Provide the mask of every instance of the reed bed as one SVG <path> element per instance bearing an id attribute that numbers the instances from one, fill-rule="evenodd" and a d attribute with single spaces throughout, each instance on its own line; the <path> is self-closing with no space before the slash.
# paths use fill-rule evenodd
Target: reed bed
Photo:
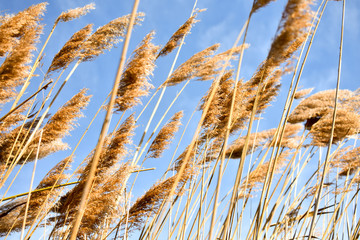
<path id="1" fill-rule="evenodd" d="M 157 29 L 147 32 L 142 29 L 147 20 L 140 1 L 135 0 L 127 13 L 100 26 L 88 23 L 75 31 L 57 52 L 47 48 L 54 45 L 54 37 L 63 26 L 98 11 L 93 3 L 59 13 L 50 29 L 44 26 L 43 18 L 47 18 L 47 3 L 37 3 L 15 14 L 2 13 L 0 20 L 0 189 L 0 238 L 8 239 L 178 239 L 358 239 L 360 235 L 358 200 L 360 177 L 360 147 L 357 140 L 360 129 L 360 91 L 354 75 L 347 72 L 345 82 L 350 89 L 342 88 L 342 77 L 344 36 L 346 32 L 345 1 L 287 0 L 278 14 L 277 26 L 269 39 L 260 43 L 266 53 L 252 70 L 246 53 L 253 48 L 251 40 L 257 27 L 252 24 L 257 15 L 276 4 L 276 0 L 254 0 L 243 23 L 239 23 L 230 45 L 222 47 L 220 43 L 212 43 L 195 52 L 191 44 L 202 39 L 190 38 L 207 9 L 198 8 L 207 4 L 195 1 L 192 9 L 164 43 L 157 39 Z M 340 9 L 336 22 L 338 47 L 330 50 L 337 54 L 331 75 L 332 82 L 326 82 L 327 89 L 318 89 L 317 80 L 311 80 L 314 86 L 304 82 L 312 68 L 310 57 L 317 38 L 324 38 L 317 32 L 329 5 Z M 77 89 L 73 82 L 83 76 L 75 74 L 79 68 L 87 68 L 117 46 L 121 54 L 119 64 L 113 63 L 98 77 L 109 78 L 107 71 L 117 71 L 113 86 L 98 92 L 85 87 Z M 185 41 L 191 50 L 191 56 L 182 56 Z M 203 94 L 195 101 L 188 96 Z M 78 90 L 73 95 L 69 88 Z"/>

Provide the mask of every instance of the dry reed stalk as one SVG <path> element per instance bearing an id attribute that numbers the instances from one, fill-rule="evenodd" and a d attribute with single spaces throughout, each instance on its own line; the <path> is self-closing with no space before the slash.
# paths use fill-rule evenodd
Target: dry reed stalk
<path id="1" fill-rule="evenodd" d="M 340 39 L 339 56 L 338 65 L 337 80 L 335 96 L 334 103 L 334 107 L 332 117 L 332 122 L 327 150 L 324 162 L 323 172 L 321 178 L 320 185 L 318 189 L 316 199 L 314 195 L 315 202 L 314 211 L 314 215 L 311 222 L 309 233 L 309 238 L 310 240 L 312 236 L 315 228 L 315 223 L 317 214 L 319 209 L 320 199 L 322 192 L 325 176 L 328 169 L 328 163 L 330 158 L 331 144 L 332 146 L 335 130 L 337 113 L 338 109 L 338 100 L 340 85 L 340 81 L 342 61 L 343 38 L 344 32 L 345 7 L 345 0 L 343 0 L 342 9 L 342 13 L 341 30 Z"/>
<path id="2" fill-rule="evenodd" d="M 288 72 L 289 70 L 287 61 L 301 45 L 307 36 L 306 31 L 309 26 L 312 15 L 310 11 L 310 1 L 296 0 L 290 0 L 286 6 L 281 21 L 280 20 L 278 31 L 265 61 L 258 69 L 259 69 L 254 75 L 251 80 L 246 83 L 251 87 L 247 88 L 250 90 L 252 86 L 256 86 L 253 94 L 251 94 L 248 102 L 251 107 L 252 111 L 249 124 L 247 139 L 249 138 L 255 114 L 264 109 L 272 98 L 277 94 L 279 86 L 278 80 L 283 74 Z M 232 198 L 228 216 L 227 216 L 222 236 L 226 237 L 231 217 L 236 203 L 235 198 L 235 190 L 232 197 Z M 237 189 L 238 184 L 240 183 L 242 166 L 243 166 L 247 150 L 247 144 L 248 140 L 246 140 L 245 149 L 243 152 L 238 173 L 236 179 L 234 189 Z M 286 64 L 282 69 L 277 69 L 281 65 Z M 259 220 L 257 223 L 257 229 L 260 223 Z"/>
<path id="3" fill-rule="evenodd" d="M 70 240 L 75 240 L 79 229 L 84 212 L 86 208 L 86 204 L 88 197 L 94 178 L 98 163 L 102 148 L 108 128 L 110 119 L 112 114 L 113 108 L 115 101 L 117 88 L 120 82 L 122 72 L 125 64 L 126 54 L 128 47 L 130 39 L 132 29 L 136 19 L 136 15 L 139 0 L 135 0 L 132 11 L 129 21 L 128 26 L 127 33 L 125 37 L 125 40 L 116 76 L 112 90 L 110 99 L 107 111 L 101 131 L 95 151 L 89 174 L 83 191 L 79 208 L 77 215 L 72 227 L 70 236 Z"/>
<path id="4" fill-rule="evenodd" d="M 160 158 L 163 152 L 168 146 L 171 142 L 174 137 L 175 134 L 178 130 L 181 123 L 181 120 L 183 116 L 183 111 L 181 111 L 174 114 L 174 115 L 167 124 L 163 126 L 163 127 L 155 138 L 151 144 L 147 153 L 147 156 L 144 158 Z"/>
<path id="5" fill-rule="evenodd" d="M 149 89 L 153 87 L 148 81 L 149 76 L 151 76 L 155 66 L 156 55 L 158 51 L 159 47 L 151 43 L 151 41 L 155 33 L 151 31 L 144 39 L 134 52 L 131 59 L 125 68 L 118 88 L 117 95 L 115 102 L 115 111 L 124 111 L 135 106 L 136 105 L 141 102 L 139 98 L 142 96 L 147 95 L 149 91 Z"/>

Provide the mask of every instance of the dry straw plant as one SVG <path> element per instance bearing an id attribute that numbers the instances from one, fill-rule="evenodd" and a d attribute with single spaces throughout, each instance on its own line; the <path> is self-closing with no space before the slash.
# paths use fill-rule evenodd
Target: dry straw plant
<path id="1" fill-rule="evenodd" d="M 177 28 L 165 29 L 172 34 L 163 39 L 157 37 L 164 28 L 147 31 L 146 9 L 139 0 L 133 0 L 124 14 L 100 26 L 90 22 L 81 26 L 76 23 L 97 11 L 94 3 L 64 11 L 47 13 L 48 3 L 30 4 L 17 12 L 2 9 L 0 20 L 0 194 L 0 237 L 4 239 L 226 239 L 360 239 L 359 196 L 360 149 L 357 139 L 360 129 L 360 91 L 354 74 L 342 74 L 344 65 L 347 71 L 355 60 L 345 66 L 344 36 L 346 32 L 345 1 L 315 0 L 249 0 L 247 14 L 229 36 L 225 44 L 207 41 L 195 33 L 205 27 L 199 21 L 207 16 L 206 1 L 192 1 L 191 11 L 180 11 L 182 17 L 177 19 Z M 337 13 L 325 32 L 336 31 L 335 38 L 326 37 L 321 40 L 336 43 L 336 47 L 328 51 L 335 57 L 328 77 L 333 80 L 320 83 L 320 77 L 310 80 L 309 71 L 316 71 L 313 51 L 322 51 L 315 39 L 323 37 L 318 31 L 329 9 L 336 9 Z M 99 70 L 98 89 L 91 89 L 91 80 L 86 86 L 86 71 L 91 72 L 107 53 L 111 50 L 117 62 L 110 61 Z M 62 43 L 64 26 L 72 26 L 73 31 L 66 42 Z M 252 49 L 263 49 L 264 54 L 260 60 Z M 264 27 L 257 25 L 258 17 L 269 24 Z M 340 81 L 343 75 L 346 82 L 347 90 Z M 272 20 L 265 20 L 270 13 Z"/>

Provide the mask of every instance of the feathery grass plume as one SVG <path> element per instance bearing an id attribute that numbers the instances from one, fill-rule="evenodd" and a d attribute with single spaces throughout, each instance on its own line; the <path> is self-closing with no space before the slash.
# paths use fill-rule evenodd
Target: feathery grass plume
<path id="1" fill-rule="evenodd" d="M 203 11 L 205 11 L 205 9 L 197 9 L 193 15 L 173 34 L 169 40 L 165 45 L 160 51 L 157 57 L 164 56 L 168 54 L 173 51 L 173 50 L 179 46 L 181 41 L 185 35 L 189 34 L 192 27 L 195 23 L 199 22 L 199 20 L 196 20 L 197 14 Z"/>
<path id="2" fill-rule="evenodd" d="M 353 135 L 358 134 L 360 130 L 360 115 L 354 112 L 351 112 L 346 109 L 339 108 L 336 113 L 335 125 L 333 139 L 333 144 L 335 144 L 347 137 Z M 311 128 L 310 132 L 312 140 L 311 145 L 320 146 L 324 146 L 328 145 L 330 138 L 330 134 L 332 126 L 332 122 L 333 110 L 329 109 Z"/>
<path id="3" fill-rule="evenodd" d="M 113 20 L 103 26 L 98 28 L 84 43 L 83 48 L 81 52 L 83 61 L 90 61 L 94 59 L 101 54 L 106 50 L 110 50 L 114 45 L 121 41 L 121 38 L 125 36 L 126 30 L 130 19 L 130 15 L 125 15 L 127 16 L 120 17 Z M 143 19 L 144 13 L 138 12 L 135 19 L 135 24 L 140 24 Z"/>
<path id="4" fill-rule="evenodd" d="M 101 176 L 107 173 L 111 170 L 113 166 L 125 157 L 128 152 L 126 145 L 132 144 L 132 138 L 134 135 L 134 131 L 136 127 L 135 123 L 134 114 L 132 114 L 124 121 L 114 135 L 114 136 L 110 141 L 108 145 L 102 152 L 97 169 L 95 176 Z M 89 171 L 89 169 L 85 168 L 85 172 Z M 88 166 L 90 167 L 90 163 Z"/>
<path id="5" fill-rule="evenodd" d="M 15 88 L 23 83 L 24 78 L 27 77 L 30 66 L 26 65 L 31 62 L 32 52 L 36 49 L 35 45 L 42 31 L 42 26 L 36 25 L 27 27 L 24 32 L 19 41 L 3 62 L 0 67 L 0 104 L 3 104 L 11 100 L 16 94 Z"/>
<path id="6" fill-rule="evenodd" d="M 255 13 L 258 10 L 263 7 L 264 7 L 270 3 L 270 2 L 275 1 L 277 0 L 255 0 L 253 3 L 253 8 L 252 6 L 251 14 Z"/>
<path id="7" fill-rule="evenodd" d="M 86 96 L 87 89 L 83 89 L 75 95 L 60 108 L 48 121 L 43 128 L 42 143 L 50 143 L 58 139 L 60 139 L 69 134 L 69 133 L 73 128 L 75 124 L 75 120 L 83 116 L 81 111 L 87 106 L 90 100 L 91 96 Z M 37 142 L 38 140 L 36 136 L 33 141 Z"/>
<path id="8" fill-rule="evenodd" d="M 16 232 L 21 231 L 25 213 L 25 206 L 27 201 L 27 197 L 23 197 L 5 204 L 0 207 L 0 236 L 6 235 L 11 227 L 11 232 Z M 41 207 L 47 198 L 47 196 L 50 192 L 51 195 L 46 205 L 46 208 L 42 209 L 45 214 L 51 208 L 52 208 L 55 202 L 55 192 L 60 191 L 60 189 L 53 189 L 53 191 L 47 190 L 36 192 L 31 193 L 31 196 L 28 209 L 26 222 L 26 226 L 29 226 L 35 219 Z M 55 183 L 59 184 L 68 177 L 63 172 L 66 163 L 73 160 L 66 158 L 52 168 L 40 182 L 36 189 L 40 189 L 53 186 Z M 55 180 L 59 179 L 59 181 Z"/>
<path id="9" fill-rule="evenodd" d="M 142 196 L 137 199 L 134 204 L 130 207 L 128 215 L 128 231 L 133 231 L 141 228 L 147 218 L 156 213 L 161 205 L 161 204 L 168 196 L 173 185 L 177 175 L 175 175 L 164 180 L 156 183 Z M 187 168 L 181 178 L 176 188 L 175 195 L 180 195 L 184 192 L 181 190 L 188 180 L 193 176 L 195 172 L 193 168 Z M 126 219 L 122 219 L 125 223 Z"/>
<path id="10" fill-rule="evenodd" d="M 67 144 L 63 143 L 61 139 L 68 134 L 75 124 L 74 125 L 75 119 L 82 116 L 81 110 L 89 103 L 90 96 L 85 96 L 86 89 L 82 89 L 79 93 L 75 95 L 56 112 L 49 120 L 42 129 L 43 133 L 42 134 L 40 146 L 39 158 L 42 158 L 50 154 L 60 150 L 64 150 L 68 148 Z M 16 154 L 21 144 L 25 139 L 25 142 L 36 125 L 36 121 L 33 125 L 31 122 L 26 123 L 23 127 L 18 127 L 3 136 L 3 141 L 0 141 L 0 149 L 2 153 L 0 156 L 0 162 L 5 163 L 10 155 Z M 40 136 L 35 136 L 26 151 L 23 157 L 19 160 L 18 164 L 22 164 L 27 157 L 29 162 L 30 161 L 34 160 L 36 156 L 36 149 L 37 149 Z"/>
<path id="11" fill-rule="evenodd" d="M 56 19 L 56 23 L 59 22 L 65 22 L 70 21 L 85 15 L 90 12 L 90 10 L 96 9 L 95 8 L 95 4 L 93 3 L 89 3 L 91 4 L 85 5 L 84 7 L 74 8 L 76 9 L 71 9 L 65 12 L 62 12 L 58 18 Z"/>
<path id="12" fill-rule="evenodd" d="M 301 99 L 303 98 L 312 92 L 314 88 L 307 88 L 309 89 L 304 89 L 296 91 L 296 93 L 294 95 L 294 99 Z"/>
<path id="13" fill-rule="evenodd" d="M 12 226 L 15 226 L 12 228 L 17 229 L 12 231 L 17 231 L 21 230 L 22 224 L 20 211 L 21 212 L 22 208 L 23 210 L 27 200 L 26 197 L 15 199 L 11 201 L 0 206 L 0 237 L 3 237 L 7 235 Z"/>
<path id="14" fill-rule="evenodd" d="M 196 77 L 198 81 L 204 81 L 214 79 L 215 75 L 219 74 L 224 65 L 227 64 L 227 67 L 230 67 L 230 60 L 232 60 L 236 59 L 236 55 L 240 53 L 243 47 L 245 50 L 249 46 L 248 44 L 244 44 L 227 50 L 227 51 L 217 54 L 210 58 L 206 61 L 199 67 L 198 67 L 197 71 L 194 75 L 194 77 Z M 230 53 L 232 53 L 232 56 L 229 56 Z"/>
<path id="15" fill-rule="evenodd" d="M 38 22 L 42 19 L 40 18 L 46 9 L 46 5 L 49 3 L 43 2 L 45 3 L 40 3 L 36 5 L 33 5 L 25 10 L 13 16 L 9 16 L 3 19 L 0 28 L 0 57 L 4 57 L 7 52 L 11 52 L 14 46 L 18 45 L 18 38 L 20 38 L 26 33 L 28 28 L 32 28 L 38 26 Z"/>
<path id="16" fill-rule="evenodd" d="M 297 123 L 301 122 L 306 121 L 305 125 L 308 130 L 323 116 L 331 109 L 333 109 L 335 96 L 335 90 L 326 90 L 314 94 L 301 101 L 295 108 L 289 116 L 288 122 L 293 123 Z M 346 104 L 349 98 L 355 94 L 349 90 L 339 90 L 338 95 L 338 102 L 340 103 L 340 107 Z"/>
<path id="17" fill-rule="evenodd" d="M 125 215 L 123 206 L 125 200 L 123 196 L 124 185 L 125 181 L 131 173 L 134 168 L 131 164 L 125 163 L 120 166 L 120 168 L 113 175 L 103 176 L 102 182 L 93 186 L 92 192 L 89 197 L 88 201 L 79 231 L 78 236 L 88 236 L 86 239 L 93 239 L 100 232 L 106 221 L 110 224 L 115 222 L 121 216 Z M 70 209 L 68 214 L 67 219 L 72 220 L 72 216 L 71 212 L 75 209 Z M 78 238 L 83 239 L 83 237 Z"/>
<path id="18" fill-rule="evenodd" d="M 277 66 L 282 63 L 292 55 L 298 48 L 303 42 L 307 33 L 307 29 L 311 26 L 311 21 L 313 14 L 311 11 L 310 6 L 312 2 L 311 0 L 289 0 L 286 6 L 281 20 L 279 26 L 278 33 L 272 43 L 267 59 L 271 60 L 271 65 L 275 65 Z"/>
<path id="19" fill-rule="evenodd" d="M 5 136 L 3 135 L 7 133 L 11 130 L 11 128 L 15 126 L 20 122 L 26 120 L 26 116 L 22 113 L 30 107 L 30 102 L 28 102 L 21 106 L 20 108 L 13 112 L 0 122 L 0 141 L 1 143 L 1 139 Z"/>
<path id="20" fill-rule="evenodd" d="M 195 54 L 189 59 L 178 67 L 172 74 L 163 84 L 163 85 L 168 86 L 173 86 L 184 81 L 196 78 L 198 73 L 203 67 L 211 58 L 215 51 L 219 48 L 220 44 L 216 44 L 203 50 Z"/>
<path id="21" fill-rule="evenodd" d="M 55 71 L 65 68 L 72 62 L 78 58 L 80 53 L 80 51 L 85 40 L 88 38 L 92 31 L 92 24 L 89 24 L 74 34 L 73 35 L 65 44 L 62 48 L 55 56 L 47 72 L 49 73 Z"/>
<path id="22" fill-rule="evenodd" d="M 172 168 L 170 169 L 173 170 L 177 171 L 180 169 L 184 159 L 188 151 L 189 147 L 188 145 L 183 152 L 178 156 L 174 163 Z M 196 166 L 195 160 L 198 149 L 195 147 L 193 147 L 190 153 L 189 160 L 185 169 L 189 169 L 194 168 L 195 164 Z M 198 147 L 199 147 L 200 143 L 200 141 L 197 141 L 194 145 Z"/>
<path id="23" fill-rule="evenodd" d="M 270 147 L 270 144 L 274 136 L 277 129 L 271 129 L 255 133 L 251 133 L 249 140 L 249 146 L 247 154 L 250 154 L 253 147 L 256 151 L 257 148 L 262 146 L 266 147 Z M 287 124 L 284 133 L 280 146 L 290 148 L 296 148 L 298 145 L 298 137 L 296 136 L 302 128 L 302 124 Z M 233 142 L 226 151 L 226 156 L 232 158 L 240 158 L 244 147 L 246 137 L 241 137 Z M 275 143 L 276 146 L 279 143 Z"/>
<path id="24" fill-rule="evenodd" d="M 202 126 L 203 130 L 202 139 L 204 140 L 218 137 L 225 132 L 224 130 L 227 124 L 228 115 L 231 102 L 232 95 L 234 87 L 234 80 L 230 77 L 232 77 L 233 71 L 227 71 L 221 78 L 218 88 L 215 90 L 215 94 L 213 98 L 204 120 Z M 202 104 L 199 106 L 202 111 L 209 97 L 208 95 L 213 91 L 215 81 L 213 83 L 206 94 L 202 99 Z"/>
<path id="25" fill-rule="evenodd" d="M 180 112 L 175 113 L 173 117 L 171 119 L 159 132 L 151 144 L 147 153 L 146 159 L 147 158 L 160 158 L 163 152 L 168 146 L 171 142 L 174 137 L 175 133 L 178 131 L 179 127 L 181 124 L 181 120 L 183 116 L 183 111 L 178 111 Z"/>
<path id="26" fill-rule="evenodd" d="M 134 168 L 127 164 L 122 164 L 119 170 L 116 171 L 115 166 L 128 152 L 124 145 L 131 144 L 131 138 L 133 135 L 133 131 L 135 127 L 135 120 L 132 113 L 122 124 L 116 132 L 112 139 L 108 138 L 101 155 L 97 170 L 96 170 L 92 193 L 86 208 L 84 218 L 86 214 L 90 218 L 96 218 L 90 210 L 94 207 L 94 204 L 99 204 L 95 197 L 99 198 L 103 195 L 109 194 L 105 191 L 104 186 L 116 188 L 117 184 L 122 184 L 122 182 L 131 171 Z M 83 190 L 91 164 L 92 154 L 87 158 L 89 163 L 80 171 L 79 182 L 76 186 L 59 199 L 58 206 L 54 211 L 60 214 L 57 218 L 57 226 L 61 226 L 65 223 L 70 224 L 75 216 L 80 202 Z M 121 177 L 122 180 L 115 184 L 110 184 L 111 181 L 117 181 L 114 176 L 118 176 L 117 178 Z M 104 191 L 100 194 L 93 194 L 99 191 Z M 90 222 L 89 219 L 82 222 L 86 221 Z M 110 202 L 110 199 L 106 200 Z"/>
<path id="27" fill-rule="evenodd" d="M 277 95 L 280 87 L 280 78 L 291 70 L 290 64 L 292 63 L 291 58 L 298 48 L 302 45 L 306 38 L 307 31 L 311 24 L 312 14 L 310 8 L 311 0 L 289 0 L 282 15 L 277 32 L 266 59 L 258 68 L 256 72 L 250 80 L 244 84 L 244 88 L 248 91 L 247 96 L 246 105 L 248 109 L 252 109 L 256 98 L 257 89 L 260 83 L 261 89 L 259 101 L 259 105 L 257 108 L 257 113 L 259 113 L 268 106 L 269 102 Z M 285 65 L 281 69 L 281 65 Z"/>
<path id="28" fill-rule="evenodd" d="M 356 147 L 356 148 L 349 150 L 349 146 L 348 148 L 341 149 L 335 156 L 333 161 L 331 161 L 331 166 L 336 168 L 340 168 L 339 176 L 343 176 L 352 175 L 357 171 L 360 166 L 360 147 Z"/>
<path id="29" fill-rule="evenodd" d="M 124 111 L 142 102 L 138 99 L 142 96 L 147 95 L 149 91 L 149 89 L 153 87 L 148 81 L 149 76 L 152 75 L 155 65 L 156 55 L 159 47 L 151 43 L 151 39 L 152 40 L 155 33 L 151 32 L 152 33 L 147 34 L 139 46 L 134 50 L 133 55 L 131 59 L 127 65 L 122 75 L 120 83 L 118 89 L 114 107 L 115 111 Z"/>

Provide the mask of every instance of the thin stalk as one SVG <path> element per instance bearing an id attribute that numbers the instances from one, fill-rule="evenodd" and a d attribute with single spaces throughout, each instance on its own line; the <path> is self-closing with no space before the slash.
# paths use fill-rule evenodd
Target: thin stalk
<path id="1" fill-rule="evenodd" d="M 36 157 L 34 163 L 32 175 L 30 183 L 28 196 L 25 209 L 24 218 L 22 226 L 21 237 L 20 235 L 20 240 L 23 240 L 24 234 L 24 232 L 26 224 L 27 215 L 29 207 L 31 196 L 31 191 L 33 184 L 35 176 L 35 172 L 37 164 L 38 157 L 39 155 L 40 147 L 42 136 L 43 131 L 41 130 L 39 139 L 38 146 L 36 154 Z"/>
<path id="2" fill-rule="evenodd" d="M 316 217 L 318 210 L 325 176 L 327 172 L 329 158 L 331 150 L 331 146 L 333 142 L 334 129 L 335 129 L 336 114 L 338 103 L 338 94 L 340 86 L 341 67 L 342 63 L 342 58 L 343 40 L 344 30 L 345 8 L 345 0 L 343 0 L 342 11 L 342 16 L 341 33 L 340 40 L 339 59 L 338 66 L 337 83 L 336 87 L 335 100 L 333 112 L 332 123 L 330 137 L 326 155 L 325 162 L 322 175 L 320 185 L 317 194 L 315 203 L 314 216 L 313 216 L 310 228 L 308 239 L 311 239 L 314 231 Z"/>
<path id="3" fill-rule="evenodd" d="M 240 55 L 237 68 L 235 83 L 234 90 L 232 98 L 230 110 L 229 117 L 227 124 L 226 131 L 224 139 L 223 147 L 221 153 L 221 160 L 219 168 L 219 172 L 218 179 L 215 192 L 215 196 L 211 220 L 209 234 L 209 239 L 211 239 L 215 223 L 217 206 L 222 178 L 223 167 L 225 159 L 225 154 L 226 150 L 232 122 L 233 114 L 237 92 L 237 88 L 240 76 L 240 70 L 241 68 L 244 51 L 244 46 L 246 39 L 247 36 L 250 19 L 252 14 L 250 13 L 245 26 L 245 31 Z"/>
<path id="4" fill-rule="evenodd" d="M 134 23 L 135 17 L 139 3 L 139 0 L 134 0 L 134 3 L 124 43 L 121 57 L 112 91 L 111 97 L 109 102 L 106 116 L 104 120 L 103 124 L 93 159 L 92 158 L 91 168 L 84 188 L 79 207 L 70 235 L 70 240 L 75 240 L 78 232 L 85 209 L 87 202 L 88 195 L 90 191 L 91 186 L 93 182 L 98 163 L 102 148 L 106 135 L 112 114 L 112 111 L 114 104 L 118 88 L 125 63 L 127 50 L 129 45 L 132 30 Z"/>

